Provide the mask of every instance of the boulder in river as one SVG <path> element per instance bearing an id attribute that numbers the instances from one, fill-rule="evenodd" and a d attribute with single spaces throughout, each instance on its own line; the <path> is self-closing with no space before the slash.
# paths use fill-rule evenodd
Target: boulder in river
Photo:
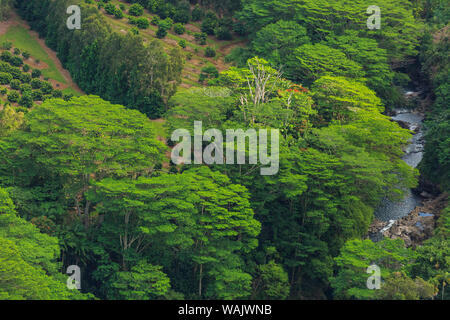
<path id="1" fill-rule="evenodd" d="M 421 244 L 424 241 L 432 236 L 436 221 L 440 213 L 445 207 L 447 202 L 448 194 L 445 193 L 436 198 L 424 201 L 423 206 L 417 206 L 410 214 L 399 219 L 392 224 L 392 226 L 383 232 L 382 228 L 377 230 L 381 231 L 382 235 L 389 238 L 394 239 L 400 238 L 404 240 L 407 247 L 414 247 Z M 373 225 L 372 231 L 376 230 L 375 226 L 379 227 L 382 226 L 378 223 Z"/>

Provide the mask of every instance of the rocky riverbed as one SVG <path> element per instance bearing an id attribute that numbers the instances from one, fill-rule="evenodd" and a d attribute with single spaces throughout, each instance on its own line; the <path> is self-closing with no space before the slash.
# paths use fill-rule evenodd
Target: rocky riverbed
<path id="1" fill-rule="evenodd" d="M 434 229 L 435 224 L 440 212 L 445 205 L 448 195 L 444 194 L 434 198 L 431 194 L 419 188 L 414 190 L 405 190 L 405 195 L 403 199 L 399 201 L 392 201 L 385 199 L 380 205 L 375 212 L 375 219 L 370 227 L 368 237 L 375 241 L 379 241 L 384 237 L 395 239 L 402 238 L 407 246 L 415 246 L 431 236 Z M 422 123 L 424 116 L 422 112 L 417 110 L 421 109 L 420 103 L 416 103 L 417 109 L 413 110 L 404 109 L 400 110 L 395 110 L 390 114 L 392 120 L 397 122 L 402 127 L 412 131 L 413 135 L 402 159 L 409 165 L 415 168 L 421 162 L 425 142 L 423 138 Z M 404 96 L 409 100 L 413 99 L 420 100 L 418 92 L 407 91 Z"/>
<path id="2" fill-rule="evenodd" d="M 440 212 L 444 209 L 448 195 L 444 193 L 437 198 L 424 200 L 422 205 L 418 206 L 411 212 L 407 215 L 397 220 L 383 221 L 376 218 L 368 230 L 373 240 L 378 240 L 383 237 L 387 237 L 393 239 L 402 238 L 405 242 L 406 246 L 410 247 L 410 246 L 414 247 L 421 244 L 425 240 L 432 236 L 436 221 L 439 217 Z"/>

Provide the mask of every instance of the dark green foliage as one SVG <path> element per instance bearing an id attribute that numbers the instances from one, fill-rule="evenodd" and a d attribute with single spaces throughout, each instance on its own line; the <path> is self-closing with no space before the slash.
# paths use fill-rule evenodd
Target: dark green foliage
<path id="1" fill-rule="evenodd" d="M 173 30 L 175 33 L 180 35 L 185 33 L 186 30 L 184 26 L 180 23 L 175 23 L 173 27 Z"/>
<path id="2" fill-rule="evenodd" d="M 10 64 L 14 66 L 19 67 L 23 65 L 23 60 L 19 57 L 14 57 L 10 60 Z"/>
<path id="3" fill-rule="evenodd" d="M 76 290 L 72 291 L 68 290 L 62 279 L 66 278 L 58 272 L 59 266 L 57 260 L 60 254 L 57 238 L 43 234 L 32 224 L 17 216 L 14 207 L 13 203 L 5 189 L 0 188 L 0 279 L 2 285 L 0 289 L 0 300 L 48 300 L 85 299 L 89 297 L 81 294 Z"/>
<path id="4" fill-rule="evenodd" d="M 214 31 L 215 29 L 218 25 L 218 19 L 215 13 L 210 11 L 208 12 L 207 12 L 203 20 L 202 21 L 201 27 L 201 31 L 209 35 L 214 35 Z"/>
<path id="5" fill-rule="evenodd" d="M 114 15 L 116 11 L 116 7 L 115 5 L 111 3 L 107 3 L 104 7 L 105 11 L 109 14 L 112 15 Z"/>
<path id="6" fill-rule="evenodd" d="M 210 47 L 206 47 L 205 50 L 205 56 L 208 57 L 214 57 L 216 56 L 216 52 L 215 49 Z"/>
<path id="7" fill-rule="evenodd" d="M 385 239 L 377 243 L 365 238 L 381 199 L 400 199 L 406 189 L 417 186 L 417 171 L 400 159 L 412 134 L 385 115 L 385 110 L 402 105 L 398 87 L 416 83 L 421 65 L 433 111 L 427 116 L 425 156 L 419 169 L 445 192 L 449 188 L 448 42 L 443 25 L 448 12 L 441 1 L 380 0 L 379 4 L 364 0 L 194 1 L 130 0 L 117 6 L 118 1 L 16 0 L 19 13 L 42 35 L 83 91 L 101 96 L 75 97 L 68 91 L 55 90 L 39 70 L 29 71 L 17 53 L 3 52 L 0 56 L 0 82 L 14 89 L 0 89 L 5 106 L 0 107 L 0 283 L 4 277 L 12 280 L 0 288 L 0 298 L 71 298 L 59 282 L 59 272 L 72 263 L 83 269 L 83 289 L 103 299 L 432 299 L 448 299 L 449 208 L 439 215 L 434 236 L 414 249 L 404 247 L 403 241 Z M 167 156 L 175 143 L 168 138 L 175 129 L 185 128 L 192 135 L 193 121 L 202 121 L 204 129 L 280 129 L 279 162 L 275 176 L 260 175 L 260 165 L 173 164 Z M 221 45 L 219 57 L 191 63 L 201 70 L 197 86 L 177 91 L 185 57 L 200 52 L 200 48 L 186 47 L 186 40 L 170 47 L 170 41 L 145 41 L 139 35 L 139 30 L 150 27 L 144 8 L 157 15 L 150 23 L 158 27 L 157 38 L 164 38 L 172 27 L 175 34 L 184 34 L 188 20 L 200 21 L 202 33 L 193 34 L 197 44 L 206 45 L 208 34 L 220 40 L 231 40 L 233 32 L 246 37 Z M 68 32 L 65 23 L 69 3 L 82 6 L 82 30 Z M 129 34 L 114 31 L 97 7 L 120 19 L 129 6 Z M 383 285 L 379 291 L 366 288 L 367 267 L 374 263 L 381 267 Z M 378 5 L 383 9 L 381 30 L 366 30 L 367 6 Z M 416 57 L 424 20 L 439 32 L 422 37 L 420 57 Z M 236 63 L 223 71 L 223 53 L 238 44 L 224 62 Z M 205 57 L 216 57 L 214 46 L 203 46 Z M 21 218 L 15 216 L 13 204 Z"/>
<path id="8" fill-rule="evenodd" d="M 114 12 L 114 16 L 118 19 L 122 19 L 124 16 L 123 11 L 120 9 L 116 8 Z"/>
<path id="9" fill-rule="evenodd" d="M 232 36 L 229 27 L 221 25 L 220 25 L 214 29 L 214 34 L 218 40 L 231 40 L 232 38 Z"/>
<path id="10" fill-rule="evenodd" d="M 160 26 L 157 31 L 156 34 L 157 38 L 161 39 L 165 37 L 167 34 L 168 33 L 166 28 Z"/>
<path id="11" fill-rule="evenodd" d="M 159 17 L 160 16 L 154 16 L 151 21 L 151 24 L 157 26 L 158 26 L 161 20 Z"/>
<path id="12" fill-rule="evenodd" d="M 33 79 L 30 84 L 31 84 L 32 88 L 35 89 L 40 89 L 42 85 L 42 84 L 41 80 L 37 79 Z"/>
<path id="13" fill-rule="evenodd" d="M 315 41 L 320 41 L 333 34 L 339 35 L 349 30 L 361 31 L 362 35 L 376 35 L 382 47 L 388 50 L 389 56 L 392 61 L 397 62 L 409 55 L 417 54 L 416 48 L 420 34 L 421 23 L 414 21 L 410 1 L 401 1 L 381 0 L 376 5 L 380 7 L 382 14 L 382 26 L 380 30 L 370 30 L 366 28 L 366 21 L 368 17 L 366 13 L 368 7 L 375 4 L 368 0 L 361 0 L 349 2 L 344 0 L 331 1 L 325 0 L 308 0 L 300 1 L 290 0 L 257 2 L 259 0 L 245 0 L 243 4 L 243 8 L 236 16 L 244 22 L 249 30 L 253 35 L 267 25 L 274 23 L 281 19 L 294 21 L 307 28 L 309 37 Z"/>
<path id="14" fill-rule="evenodd" d="M 33 69 L 31 74 L 32 78 L 38 78 L 40 77 L 42 73 L 41 70 L 37 69 Z"/>
<path id="15" fill-rule="evenodd" d="M 140 29 L 147 29 L 149 27 L 150 23 L 148 19 L 144 17 L 141 17 L 136 20 L 136 26 Z"/>
<path id="16" fill-rule="evenodd" d="M 27 92 L 31 92 L 32 90 L 32 88 L 30 84 L 26 83 L 25 83 L 21 85 L 20 88 L 21 93 Z"/>
<path id="17" fill-rule="evenodd" d="M 192 20 L 194 21 L 198 21 L 202 19 L 204 15 L 203 9 L 197 4 L 193 9 L 191 15 Z"/>
<path id="18" fill-rule="evenodd" d="M 286 63 L 286 60 L 292 59 L 292 57 L 294 50 L 302 45 L 310 42 L 306 28 L 293 21 L 288 21 L 280 20 L 276 23 L 267 25 L 262 29 L 257 32 L 256 36 L 252 42 L 252 47 L 255 53 L 276 65 L 281 65 Z"/>
<path id="19" fill-rule="evenodd" d="M 188 23 L 191 17 L 190 8 L 190 6 L 188 2 L 180 2 L 176 8 L 175 15 L 174 13 L 173 20 L 176 22 L 184 24 Z"/>
<path id="20" fill-rule="evenodd" d="M 12 60 L 13 56 L 11 53 L 12 52 L 7 51 L 3 51 L 0 56 L 0 58 L 2 61 L 9 62 Z"/>
<path id="21" fill-rule="evenodd" d="M 204 45 L 206 44 L 207 34 L 203 32 L 199 33 L 195 33 L 194 36 L 196 40 L 200 45 Z"/>
<path id="22" fill-rule="evenodd" d="M 11 89 L 18 90 L 20 89 L 21 81 L 17 79 L 14 79 L 10 81 L 10 85 Z"/>
<path id="23" fill-rule="evenodd" d="M 33 101 L 42 101 L 43 99 L 43 95 L 41 90 L 33 90 L 32 93 L 32 97 Z"/>
<path id="24" fill-rule="evenodd" d="M 448 53 L 450 49 L 450 38 L 448 34 L 444 34 L 440 41 L 429 46 L 422 54 L 424 73 L 430 78 L 431 88 L 434 94 L 434 102 L 430 116 L 428 117 L 425 125 L 427 129 L 425 138 L 427 142 L 425 146 L 424 157 L 420 166 L 426 177 L 432 181 L 440 185 L 441 191 L 446 191 L 450 190 L 450 110 L 448 106 L 450 105 L 450 61 Z"/>
<path id="25" fill-rule="evenodd" d="M 9 73 L 1 72 L 0 75 L 0 84 L 2 85 L 6 85 L 10 83 L 13 78 Z"/>
<path id="26" fill-rule="evenodd" d="M 19 92 L 15 91 L 10 91 L 7 96 L 8 101 L 13 102 L 11 103 L 18 102 L 20 97 Z"/>
<path id="27" fill-rule="evenodd" d="M 31 91 L 26 91 L 22 93 L 22 96 L 19 101 L 19 105 L 20 105 L 27 108 L 31 108 L 33 105 L 33 100 Z"/>
<path id="28" fill-rule="evenodd" d="M 199 77 L 199 82 L 203 83 L 205 80 L 210 79 L 218 78 L 219 77 L 219 73 L 216 67 L 212 65 L 210 65 L 201 69 L 201 73 Z"/>
<path id="29" fill-rule="evenodd" d="M 11 0 L 1 0 L 0 3 L 0 21 L 2 21 L 7 19 L 10 17 L 12 8 L 13 6 L 13 1 Z"/>
<path id="30" fill-rule="evenodd" d="M 185 47 L 186 49 L 187 44 L 185 39 L 181 39 L 178 43 L 180 47 L 184 49 Z"/>
<path id="31" fill-rule="evenodd" d="M 142 15 L 144 10 L 143 6 L 137 3 L 131 5 L 128 11 L 129 14 L 135 16 L 140 16 Z"/>
<path id="32" fill-rule="evenodd" d="M 30 55 L 27 51 L 23 51 L 22 54 L 22 55 L 25 60 L 29 59 Z"/>
<path id="33" fill-rule="evenodd" d="M 112 32 L 104 18 L 98 13 L 97 9 L 85 4 L 80 1 L 83 13 L 83 28 L 78 32 L 67 32 L 66 19 L 66 10 L 68 1 L 18 1 L 19 12 L 30 21 L 31 26 L 44 36 L 49 46 L 56 50 L 62 63 L 70 72 L 73 78 L 84 92 L 96 94 L 115 103 L 119 103 L 134 108 L 141 106 L 145 107 L 146 112 L 151 112 L 151 106 L 142 101 L 151 101 L 153 92 L 158 92 L 164 104 L 175 91 L 181 79 L 181 66 L 183 62 L 174 50 L 166 54 L 161 45 L 155 44 L 145 45 L 139 36 Z M 143 17 L 137 18 L 132 16 L 138 28 L 146 28 L 150 25 L 148 19 Z M 133 12 L 140 13 L 139 6 L 133 5 Z M 33 71 L 32 77 L 40 77 L 39 71 Z"/>

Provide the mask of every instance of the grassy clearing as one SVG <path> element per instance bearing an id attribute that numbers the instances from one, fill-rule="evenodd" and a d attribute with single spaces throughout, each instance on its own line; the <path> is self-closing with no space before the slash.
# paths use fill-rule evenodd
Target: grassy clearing
<path id="1" fill-rule="evenodd" d="M 76 90 L 70 87 L 69 87 L 67 88 L 66 88 L 62 90 L 63 94 L 71 94 L 75 96 L 79 96 L 83 95 L 83 94 Z"/>
<path id="2" fill-rule="evenodd" d="M 209 63 L 213 65 L 220 71 L 227 69 L 231 65 L 225 62 L 225 56 L 230 52 L 232 48 L 242 45 L 244 39 L 236 36 L 231 40 L 224 41 L 218 40 L 214 37 L 208 36 L 206 45 L 199 45 L 193 38 L 193 34 L 200 31 L 200 22 L 191 22 L 185 25 L 187 31 L 183 35 L 179 35 L 170 30 L 165 38 L 161 40 L 166 50 L 169 50 L 178 45 L 179 40 L 186 40 L 186 48 L 183 50 L 186 55 L 190 55 L 191 59 L 186 61 L 186 67 L 189 67 L 189 71 L 183 71 L 182 78 L 182 87 L 199 86 L 198 79 L 202 68 Z M 102 10 L 101 11 L 116 32 L 124 31 L 128 32 L 133 26 L 128 23 L 128 9 L 131 4 L 117 0 L 111 1 L 117 8 L 120 4 L 125 5 L 124 18 L 118 19 Z M 140 34 L 146 42 L 157 38 L 155 35 L 158 28 L 151 24 L 148 29 L 140 30 Z M 205 47 L 213 47 L 216 51 L 216 57 L 212 58 L 208 58 L 204 56 Z M 156 15 L 145 10 L 143 16 L 151 21 Z M 191 61 L 197 62 L 194 65 Z"/>
<path id="3" fill-rule="evenodd" d="M 22 26 L 19 25 L 15 26 L 11 26 L 6 33 L 0 36 L 0 43 L 8 41 L 12 42 L 13 46 L 20 49 L 22 51 L 28 51 L 35 60 L 37 59 L 45 63 L 48 67 L 42 70 L 42 75 L 51 79 L 55 80 L 64 84 L 67 84 L 65 79 L 62 75 L 58 70 L 55 64 L 45 51 L 40 45 L 30 34 L 27 29 Z"/>

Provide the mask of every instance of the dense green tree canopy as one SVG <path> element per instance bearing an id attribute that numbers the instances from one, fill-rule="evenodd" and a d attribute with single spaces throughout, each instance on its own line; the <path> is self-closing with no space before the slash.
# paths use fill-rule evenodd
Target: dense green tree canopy
<path id="1" fill-rule="evenodd" d="M 127 110 L 122 106 L 111 104 L 94 96 L 84 96 L 67 102 L 60 99 L 47 100 L 43 105 L 34 109 L 26 115 L 23 128 L 13 132 L 2 141 L 2 155 L 6 161 L 1 165 L 3 174 L 11 182 L 16 181 L 23 186 L 29 186 L 33 180 L 52 178 L 60 182 L 65 195 L 73 201 L 78 217 L 84 216 L 85 223 L 89 224 L 90 203 L 83 200 L 83 195 L 90 187 L 90 182 L 108 177 L 134 177 L 152 172 L 164 158 L 165 147 L 155 137 L 152 126 L 146 117 L 137 111 Z M 27 168 L 26 172 L 21 170 Z"/>
<path id="2" fill-rule="evenodd" d="M 402 200 L 406 190 L 417 187 L 419 170 L 421 186 L 434 195 L 449 190 L 449 125 L 448 10 L 442 0 L 380 0 L 377 4 L 367 0 L 226 0 L 169 0 L 85 1 L 81 0 L 15 0 L 16 10 L 53 50 L 78 86 L 89 95 L 71 96 L 66 89 L 53 90 L 46 67 L 9 43 L 0 43 L 0 261 L 0 299 L 126 299 L 143 300 L 182 299 L 450 299 L 448 241 L 450 227 L 449 208 L 436 204 L 436 227 L 431 238 L 407 248 L 401 239 L 368 240 L 368 232 L 382 200 Z M 168 158 L 176 142 L 170 139 L 177 128 L 193 136 L 194 121 L 202 121 L 202 130 L 279 130 L 279 138 L 266 143 L 277 162 L 277 174 L 261 175 L 262 163 L 216 164 L 176 164 Z M 426 113 L 424 159 L 416 170 L 401 160 L 413 133 L 389 118 L 393 109 L 413 107 L 417 99 L 420 112 Z M 82 268 L 82 292 L 67 290 L 65 269 L 72 264 Z M 82 29 L 67 30 L 67 6 L 75 4 L 82 8 Z M 367 268 L 374 264 L 381 268 L 381 290 L 369 290 Z M 368 7 L 374 5 L 381 7 L 381 29 L 368 29 Z M 0 0 L 0 21 L 4 16 L 10 1 Z M 405 90 L 421 90 L 416 100 L 406 98 Z M 243 149 L 247 157 L 256 146 L 248 139 Z M 259 149 L 265 143 L 259 135 Z"/>
<path id="3" fill-rule="evenodd" d="M 41 233 L 34 225 L 20 218 L 16 214 L 13 203 L 5 189 L 0 188 L 0 299 L 28 300 L 65 299 L 81 299 L 86 298 L 76 291 L 69 291 L 66 286 L 65 277 L 58 273 L 59 265 L 56 261 L 59 255 L 58 239 Z"/>

